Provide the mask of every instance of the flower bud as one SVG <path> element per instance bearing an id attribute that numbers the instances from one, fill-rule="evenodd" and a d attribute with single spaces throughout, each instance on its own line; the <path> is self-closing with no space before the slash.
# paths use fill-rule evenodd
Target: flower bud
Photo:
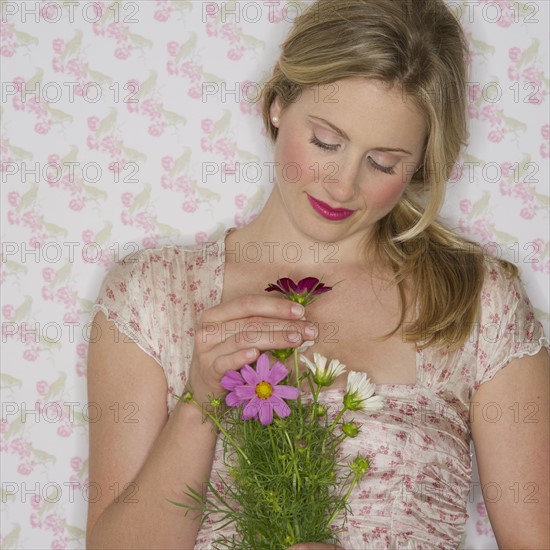
<path id="1" fill-rule="evenodd" d="M 357 457 L 350 463 L 350 467 L 352 471 L 356 472 L 357 475 L 362 476 L 367 472 L 370 467 L 370 463 L 368 459 L 357 454 Z"/>
<path id="2" fill-rule="evenodd" d="M 277 359 L 281 362 L 283 362 L 289 357 L 293 354 L 294 350 L 293 348 L 285 348 L 287 349 L 282 349 L 270 350 L 271 354 Z"/>
<path id="3" fill-rule="evenodd" d="M 360 430 L 360 425 L 353 421 L 349 421 L 351 422 L 346 422 L 342 423 L 342 429 L 345 435 L 346 435 L 351 438 L 354 438 L 359 434 Z"/>
<path id="4" fill-rule="evenodd" d="M 209 402 L 211 406 L 213 409 L 217 409 L 222 404 L 222 400 L 221 398 L 212 396 L 213 397 L 209 397 Z"/>
<path id="5" fill-rule="evenodd" d="M 316 416 L 319 417 L 323 417 L 326 415 L 327 411 L 326 407 L 320 404 L 316 404 L 315 407 L 314 411 Z"/>

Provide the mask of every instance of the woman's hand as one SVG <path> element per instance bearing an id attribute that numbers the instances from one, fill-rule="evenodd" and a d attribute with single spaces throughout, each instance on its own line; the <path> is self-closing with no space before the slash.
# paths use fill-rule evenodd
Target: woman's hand
<path id="1" fill-rule="evenodd" d="M 197 403 L 205 403 L 210 395 L 219 395 L 224 391 L 219 382 L 227 371 L 240 369 L 244 364 L 249 364 L 256 360 L 262 351 L 297 347 L 305 340 L 313 340 L 316 336 L 316 328 L 312 323 L 301 319 L 304 314 L 304 307 L 292 301 L 276 297 L 250 294 L 243 296 L 205 310 L 195 334 L 193 358 L 190 367 L 189 386 Z M 314 331 L 307 332 L 308 327 Z"/>
<path id="2" fill-rule="evenodd" d="M 342 547 L 334 544 L 330 545 L 331 544 L 315 543 L 300 543 L 288 548 L 287 550 L 344 550 Z"/>

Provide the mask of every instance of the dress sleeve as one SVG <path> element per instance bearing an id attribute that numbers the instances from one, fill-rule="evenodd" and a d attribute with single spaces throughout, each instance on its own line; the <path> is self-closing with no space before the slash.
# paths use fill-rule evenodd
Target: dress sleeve
<path id="1" fill-rule="evenodd" d="M 544 334 L 542 325 L 535 315 L 534 310 L 520 277 L 508 278 L 502 269 L 494 266 L 489 268 L 481 295 L 481 318 L 477 354 L 477 372 L 474 387 L 474 391 L 483 383 L 493 378 L 496 373 L 510 363 L 511 359 L 535 355 L 543 347 L 548 348 L 548 339 Z"/>
<path id="2" fill-rule="evenodd" d="M 162 353 L 161 327 L 154 325 L 155 319 L 152 296 L 154 278 L 151 259 L 151 255 L 148 250 L 141 250 L 127 257 L 115 264 L 105 276 L 95 303 L 91 308 L 90 323 L 98 311 L 102 311 L 108 320 L 113 321 L 120 332 L 124 335 L 125 341 L 131 341 L 137 343 L 139 347 L 160 364 Z"/>

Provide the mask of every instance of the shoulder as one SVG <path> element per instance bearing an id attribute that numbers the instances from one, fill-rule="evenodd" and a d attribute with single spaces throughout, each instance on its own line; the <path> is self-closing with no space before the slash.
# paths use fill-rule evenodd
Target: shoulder
<path id="1" fill-rule="evenodd" d="M 194 245 L 166 245 L 152 248 L 142 249 L 130 254 L 116 263 L 105 276 L 104 285 L 119 286 L 123 283 L 134 283 L 140 286 L 147 282 L 158 284 L 167 279 L 184 278 L 186 273 L 192 272 L 196 273 L 210 268 L 215 269 L 217 265 L 216 261 L 221 258 L 221 251 L 218 243 L 205 243 Z"/>
<path id="2" fill-rule="evenodd" d="M 480 298 L 479 330 L 476 345 L 477 366 L 478 370 L 474 390 L 482 383 L 490 379 L 513 359 L 535 354 L 548 343 L 542 324 L 536 317 L 535 311 L 518 271 L 510 268 L 507 264 L 488 256 L 485 260 L 485 277 Z"/>
<path id="3" fill-rule="evenodd" d="M 498 311 L 505 315 L 520 307 L 527 308 L 532 318 L 532 307 L 523 281 L 520 274 L 519 268 L 510 262 L 498 259 L 485 254 L 483 261 L 483 282 L 480 295 L 481 318 L 493 315 Z"/>

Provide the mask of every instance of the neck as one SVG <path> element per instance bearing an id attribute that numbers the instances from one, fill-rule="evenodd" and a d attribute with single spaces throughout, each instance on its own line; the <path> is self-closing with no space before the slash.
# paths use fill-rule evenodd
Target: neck
<path id="1" fill-rule="evenodd" d="M 247 254 L 249 261 L 258 256 L 262 259 L 258 263 L 269 264 L 273 267 L 290 268 L 294 271 L 303 271 L 318 272 L 320 268 L 325 272 L 336 272 L 342 269 L 365 268 L 364 253 L 364 241 L 361 235 L 353 235 L 348 238 L 334 242 L 321 240 L 305 233 L 298 229 L 289 217 L 282 200 L 278 187 L 274 185 L 268 200 L 256 218 L 238 231 L 233 233 L 233 245 L 238 242 L 242 252 L 246 246 L 248 250 Z"/>

